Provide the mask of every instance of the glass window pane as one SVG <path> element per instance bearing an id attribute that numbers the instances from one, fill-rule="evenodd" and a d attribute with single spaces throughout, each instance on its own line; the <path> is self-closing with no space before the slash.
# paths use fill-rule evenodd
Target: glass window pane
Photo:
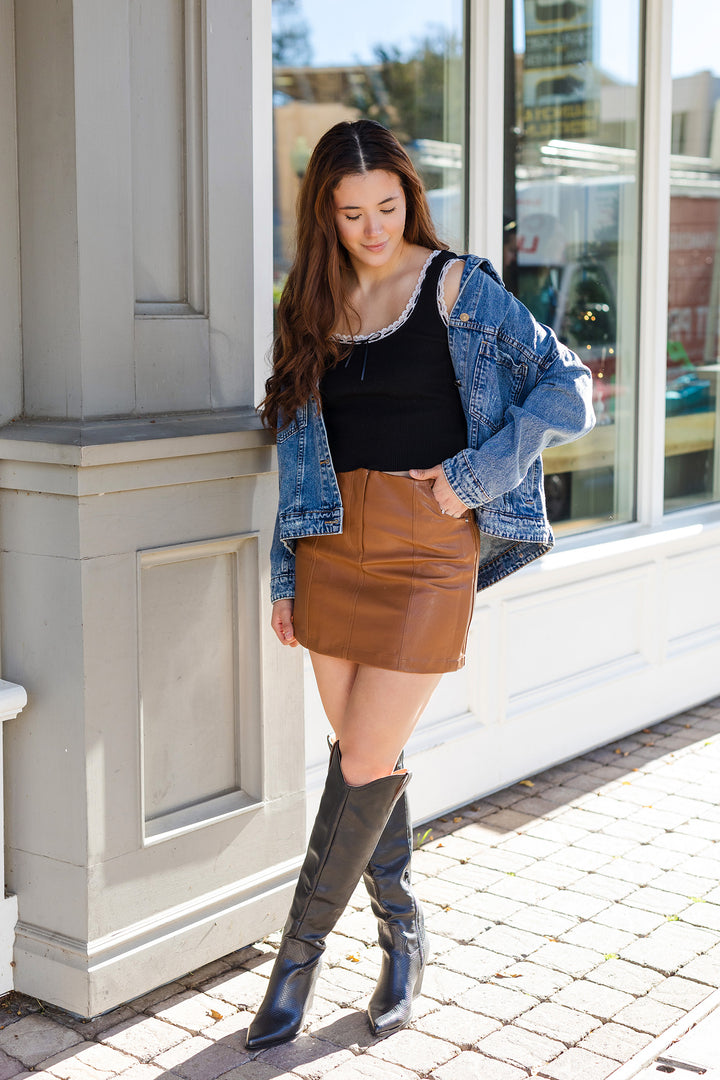
<path id="1" fill-rule="evenodd" d="M 717 393 L 719 348 L 718 339 L 720 285 L 720 104 L 720 10 L 716 0 L 685 0 L 674 5 L 672 64 L 672 134 L 665 463 L 665 509 L 670 510 L 720 499 L 720 483 Z"/>
<path id="2" fill-rule="evenodd" d="M 504 204 L 504 273 L 507 286 L 589 365 L 594 375 L 594 398 L 598 421 L 596 430 L 579 442 L 547 450 L 543 457 L 549 517 L 566 532 L 632 519 L 635 502 L 635 404 L 637 338 L 638 222 L 638 156 L 639 0 L 581 0 L 558 3 L 553 0 L 506 0 L 506 126 Z"/>
<path id="3" fill-rule="evenodd" d="M 464 4 L 461 0 L 366 0 L 354 12 L 351 26 L 335 0 L 273 0 L 274 132 L 275 180 L 275 287 L 277 299 L 292 258 L 295 202 L 301 177 L 316 141 L 336 121 L 372 118 L 388 126 L 406 147 L 425 183 L 438 234 L 453 250 L 466 251 L 465 146 L 466 59 Z"/>

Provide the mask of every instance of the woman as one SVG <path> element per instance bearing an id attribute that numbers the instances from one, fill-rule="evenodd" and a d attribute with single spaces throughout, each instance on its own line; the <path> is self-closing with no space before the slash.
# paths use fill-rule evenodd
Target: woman
<path id="1" fill-rule="evenodd" d="M 420 179 L 400 143 L 380 124 L 364 120 L 337 124 L 321 138 L 311 157 L 299 197 L 297 252 L 279 307 L 273 369 L 261 409 L 265 422 L 277 432 L 280 498 L 271 558 L 272 627 L 283 645 L 308 647 L 324 708 L 335 733 L 328 776 L 267 993 L 248 1031 L 247 1045 L 254 1050 L 290 1039 L 301 1029 L 317 976 L 326 939 L 363 874 L 377 920 L 384 961 L 368 1010 L 372 1031 L 385 1035 L 407 1025 L 428 958 L 422 916 L 410 885 L 411 830 L 401 752 L 443 672 L 461 668 L 475 592 L 549 550 L 553 541 L 544 506 L 540 454 L 545 447 L 579 437 L 592 427 L 590 374 L 580 361 L 507 292 L 489 263 L 474 256 L 457 258 L 437 239 Z"/>

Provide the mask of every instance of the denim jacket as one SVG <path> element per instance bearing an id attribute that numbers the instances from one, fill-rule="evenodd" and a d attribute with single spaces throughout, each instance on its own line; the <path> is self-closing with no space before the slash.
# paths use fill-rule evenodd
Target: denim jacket
<path id="1" fill-rule="evenodd" d="M 577 439 L 594 427 L 590 372 L 548 327 L 538 324 L 528 310 L 508 291 L 488 260 L 471 255 L 466 257 L 458 298 L 450 314 L 448 332 L 449 348 L 467 422 L 467 448 L 442 462 L 443 472 L 456 495 L 468 506 L 474 508 L 481 535 L 478 590 L 487 587 L 552 549 L 554 539 L 545 508 L 541 454 L 544 449 Z M 271 601 L 294 596 L 294 551 L 296 538 L 342 532 L 343 509 L 322 415 L 311 402 L 300 408 L 288 426 L 278 433 L 279 505 L 271 551 Z"/>

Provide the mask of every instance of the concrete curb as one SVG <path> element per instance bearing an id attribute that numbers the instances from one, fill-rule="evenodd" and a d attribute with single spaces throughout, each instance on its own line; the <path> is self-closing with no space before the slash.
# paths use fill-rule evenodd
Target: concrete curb
<path id="1" fill-rule="evenodd" d="M 708 1016 L 716 1009 L 720 1008 L 720 988 L 711 993 L 693 1009 L 668 1028 L 630 1060 L 608 1076 L 606 1080 L 631 1080 L 639 1074 L 641 1070 L 653 1064 L 669 1046 L 684 1035 L 693 1027 Z"/>

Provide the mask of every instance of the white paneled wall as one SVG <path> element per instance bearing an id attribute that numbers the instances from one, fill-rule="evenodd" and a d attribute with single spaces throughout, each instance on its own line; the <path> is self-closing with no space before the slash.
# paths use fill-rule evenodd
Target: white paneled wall
<path id="1" fill-rule="evenodd" d="M 704 522 L 670 524 L 652 536 L 645 534 L 605 543 L 560 542 L 557 551 L 478 596 L 469 642 L 467 667 L 461 672 L 445 675 L 408 746 L 407 763 L 414 776 L 410 796 L 416 822 L 427 819 L 544 768 L 708 699 L 720 690 L 720 514 L 707 511 Z M 306 753 L 308 764 L 308 821 L 312 822 L 328 760 L 324 736 L 328 728 L 308 665 L 306 671 Z"/>

